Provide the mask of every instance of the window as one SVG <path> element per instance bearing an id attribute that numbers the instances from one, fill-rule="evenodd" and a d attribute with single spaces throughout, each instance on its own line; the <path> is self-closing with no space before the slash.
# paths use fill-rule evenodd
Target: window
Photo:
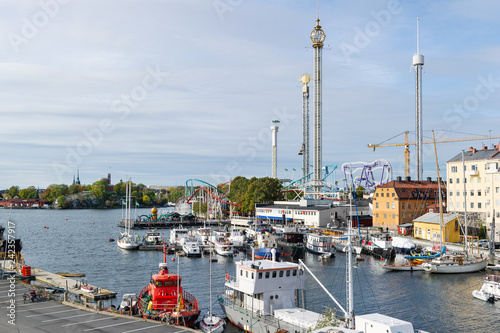
<path id="1" fill-rule="evenodd" d="M 474 196 L 474 191 L 472 190 L 470 190 L 470 196 Z"/>
<path id="2" fill-rule="evenodd" d="M 246 278 L 248 278 L 248 271 L 246 271 Z"/>
<path id="3" fill-rule="evenodd" d="M 276 270 L 275 272 L 274 270 L 272 273 L 272 278 L 276 278 L 277 274 Z"/>
<path id="4" fill-rule="evenodd" d="M 477 179 L 477 183 L 481 183 L 481 177 L 478 177 Z"/>
<path id="5" fill-rule="evenodd" d="M 471 208 L 473 209 L 474 207 L 474 202 L 471 202 L 470 207 Z"/>
<path id="6" fill-rule="evenodd" d="M 376 218 L 380 217 L 379 216 L 378 212 L 377 214 L 376 212 Z"/>
<path id="7" fill-rule="evenodd" d="M 477 193 L 478 196 L 481 196 L 481 190 L 478 190 Z"/>
<path id="8" fill-rule="evenodd" d="M 240 270 L 240 276 L 243 276 L 243 270 Z"/>
<path id="9" fill-rule="evenodd" d="M 386 208 L 389 209 L 389 202 L 386 202 Z"/>
<path id="10" fill-rule="evenodd" d="M 381 193 L 381 197 L 384 197 L 384 193 Z"/>
<path id="11" fill-rule="evenodd" d="M 460 207 L 460 202 L 457 202 L 456 205 L 457 209 L 461 208 Z"/>
<path id="12" fill-rule="evenodd" d="M 265 277 L 267 280 L 270 276 L 270 272 L 268 271 L 266 272 L 265 273 Z"/>
<path id="13" fill-rule="evenodd" d="M 392 197 L 395 197 L 395 193 L 392 193 Z"/>
<path id="14" fill-rule="evenodd" d="M 384 218 L 387 218 L 387 214 L 385 212 L 384 214 Z"/>
<path id="15" fill-rule="evenodd" d="M 392 202 L 392 209 L 393 209 L 397 208 L 395 206 L 395 202 Z"/>
<path id="16" fill-rule="evenodd" d="M 452 166 L 451 168 L 451 172 L 457 172 L 457 166 Z"/>
<path id="17" fill-rule="evenodd" d="M 477 165 L 471 165 L 471 169 L 472 171 L 476 171 L 477 169 Z"/>
<path id="18" fill-rule="evenodd" d="M 279 277 L 283 277 L 284 273 L 283 271 L 279 271 Z"/>
<path id="19" fill-rule="evenodd" d="M 453 183 L 453 179 L 451 177 L 449 180 L 450 185 L 451 184 Z"/>
<path id="20" fill-rule="evenodd" d="M 459 184 L 460 183 L 460 179 L 458 178 L 456 178 L 456 184 Z"/>
<path id="21" fill-rule="evenodd" d="M 293 270 L 293 276 L 296 276 L 297 274 L 297 270 L 295 270 L 297 269 Z"/>
<path id="22" fill-rule="evenodd" d="M 287 270 L 286 272 L 286 276 L 289 277 L 290 275 L 290 270 Z"/>
<path id="23" fill-rule="evenodd" d="M 379 195 L 379 193 L 376 193 L 376 197 L 380 196 Z"/>
<path id="24" fill-rule="evenodd" d="M 380 203 L 376 202 L 376 208 L 379 208 L 379 204 Z"/>
<path id="25" fill-rule="evenodd" d="M 453 196 L 453 191 L 450 191 L 449 194 L 451 196 Z"/>
<path id="26" fill-rule="evenodd" d="M 408 209 L 411 209 L 412 207 L 411 203 L 408 203 Z"/>
<path id="27" fill-rule="evenodd" d="M 262 272 L 259 272 L 258 275 L 258 279 L 262 279 L 262 274 L 263 276 Z"/>
<path id="28" fill-rule="evenodd" d="M 479 207 L 477 207 L 478 209 L 482 208 L 482 206 L 481 202 L 478 202 L 477 206 Z"/>
<path id="29" fill-rule="evenodd" d="M 392 214 L 392 219 L 395 219 L 395 214 Z"/>
<path id="30" fill-rule="evenodd" d="M 460 191 L 456 191 L 456 196 L 460 196 Z"/>
<path id="31" fill-rule="evenodd" d="M 495 193 L 499 193 L 500 192 L 500 188 L 499 187 L 495 187 Z"/>
<path id="32" fill-rule="evenodd" d="M 500 205 L 500 200 L 496 199 L 498 200 L 495 200 L 495 205 L 498 206 Z"/>

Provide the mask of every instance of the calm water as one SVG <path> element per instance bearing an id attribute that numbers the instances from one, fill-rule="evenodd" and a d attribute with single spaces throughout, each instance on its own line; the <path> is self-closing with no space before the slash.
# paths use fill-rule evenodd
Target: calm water
<path id="1" fill-rule="evenodd" d="M 117 225 L 121 215 L 121 210 L 14 210 L 0 209 L 0 221 L 5 227 L 10 214 L 15 226 L 16 236 L 22 238 L 26 263 L 34 267 L 54 272 L 76 272 L 87 273 L 85 278 L 91 284 L 117 292 L 119 297 L 112 302 L 117 303 L 123 293 L 138 292 L 148 283 L 151 273 L 156 273 L 163 255 L 159 252 L 121 250 L 109 238 L 116 238 L 121 230 Z M 380 267 L 380 262 L 366 255 L 366 260 L 354 268 L 355 313 L 360 314 L 378 312 L 412 322 L 414 327 L 433 332 L 500 332 L 500 304 L 491 304 L 474 299 L 471 292 L 481 287 L 485 272 L 459 275 L 434 275 L 423 272 L 408 273 L 404 272 L 386 273 Z M 201 308 L 206 310 L 210 304 L 209 287 L 209 258 L 181 258 L 173 263 L 168 255 L 169 270 L 176 272 L 179 267 L 185 289 L 197 297 Z M 336 258 L 326 262 L 317 262 L 312 255 L 307 254 L 305 262 L 335 297 L 344 305 L 345 301 L 345 255 L 338 252 Z M 218 256 L 218 262 L 212 263 L 213 302 L 217 299 L 216 295 L 223 287 L 225 274 L 234 275 L 235 262 L 238 258 L 226 258 Z M 308 277 L 307 306 L 314 311 L 323 311 L 326 306 L 335 308 L 334 304 L 312 278 Z M 136 214 L 149 214 L 149 209 L 140 209 Z M 146 230 L 132 231 L 142 237 Z M 239 329 L 229 327 L 229 331 L 238 333 Z M 164 230 L 166 238 L 170 231 Z"/>

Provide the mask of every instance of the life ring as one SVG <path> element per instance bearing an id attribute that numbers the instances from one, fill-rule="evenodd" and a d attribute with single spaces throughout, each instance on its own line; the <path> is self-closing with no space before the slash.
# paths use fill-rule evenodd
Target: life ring
<path id="1" fill-rule="evenodd" d="M 226 273 L 225 276 L 226 281 L 229 281 L 230 278 L 228 273 Z"/>

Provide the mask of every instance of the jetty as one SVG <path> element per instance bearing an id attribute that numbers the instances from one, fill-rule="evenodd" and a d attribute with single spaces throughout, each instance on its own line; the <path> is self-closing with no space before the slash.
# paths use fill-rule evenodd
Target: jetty
<path id="1" fill-rule="evenodd" d="M 9 275 L 14 274 L 20 274 L 20 279 L 26 280 L 35 281 L 43 285 L 64 289 L 65 292 L 70 293 L 83 299 L 87 302 L 93 302 L 110 299 L 116 297 L 116 292 L 113 292 L 106 289 L 91 285 L 83 281 L 84 280 L 79 281 L 72 278 L 32 267 L 23 265 L 22 267 L 14 261 L 6 260 L 5 267 L 3 267 L 4 273 Z M 93 292 L 85 291 L 85 290 L 90 290 Z"/>

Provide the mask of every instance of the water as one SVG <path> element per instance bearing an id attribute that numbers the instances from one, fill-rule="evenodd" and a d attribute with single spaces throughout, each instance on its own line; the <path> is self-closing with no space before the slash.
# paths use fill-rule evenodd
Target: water
<path id="1" fill-rule="evenodd" d="M 158 263 L 163 260 L 163 254 L 155 251 L 127 251 L 119 249 L 114 242 L 109 242 L 110 237 L 116 239 L 121 230 L 117 225 L 121 215 L 121 210 L 16 210 L 0 209 L 0 222 L 5 228 L 11 213 L 11 221 L 15 222 L 15 234 L 23 240 L 23 252 L 27 265 L 53 272 L 70 272 L 85 273 L 89 283 L 118 293 L 118 298 L 112 302 L 117 304 L 123 293 L 138 292 L 148 283 L 151 273 L 158 272 Z M 353 269 L 355 304 L 355 314 L 378 312 L 412 322 L 414 327 L 432 332 L 498 332 L 500 327 L 500 304 L 491 304 L 472 298 L 472 290 L 481 288 L 484 272 L 458 275 L 435 275 L 422 272 L 384 272 L 380 267 L 380 262 L 366 255 L 366 260 Z M 175 272 L 179 269 L 184 288 L 197 297 L 201 308 L 206 311 L 210 303 L 209 275 L 210 263 L 208 258 L 182 258 L 178 261 L 171 261 L 172 255 L 167 255 L 170 271 Z M 345 307 L 346 290 L 345 273 L 345 255 L 338 252 L 336 258 L 325 262 L 318 262 L 314 256 L 307 254 L 304 261 L 328 289 Z M 234 275 L 236 262 L 241 255 L 233 259 L 218 256 L 218 262 L 212 262 L 213 303 L 217 298 L 217 293 L 223 289 L 225 273 Z M 336 307 L 312 278 L 308 276 L 307 305 L 310 310 L 321 312 L 327 307 Z M 137 214 L 149 214 L 150 209 L 138 209 Z M 237 328 L 228 325 L 226 331 L 239 332 Z M 142 237 L 146 230 L 131 231 Z M 217 304 L 213 310 L 220 310 Z M 164 230 L 166 238 L 169 230 Z"/>

